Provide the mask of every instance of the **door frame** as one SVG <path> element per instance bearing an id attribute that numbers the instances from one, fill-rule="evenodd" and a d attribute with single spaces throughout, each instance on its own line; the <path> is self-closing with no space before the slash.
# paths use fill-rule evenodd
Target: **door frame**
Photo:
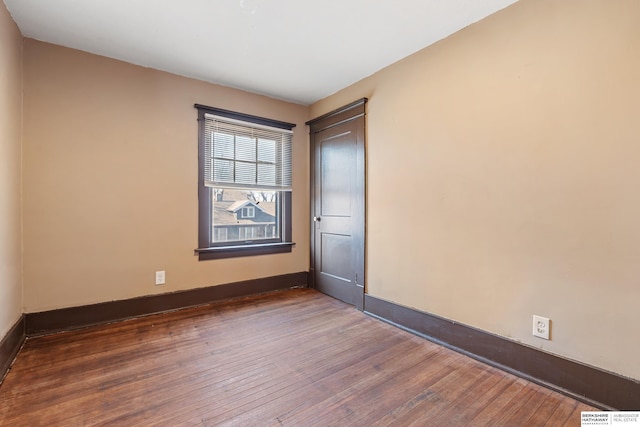
<path id="1" fill-rule="evenodd" d="M 355 207 L 356 216 L 352 218 L 352 242 L 354 246 L 354 281 L 357 293 L 355 307 L 362 312 L 364 308 L 364 297 L 366 290 L 365 264 L 366 260 L 366 172 L 366 151 L 365 146 L 366 124 L 365 119 L 367 98 L 363 98 L 306 122 L 309 127 L 310 145 L 310 240 L 310 259 L 309 286 L 315 288 L 316 284 L 315 251 L 315 226 L 312 218 L 317 217 L 315 186 L 316 144 L 315 135 L 319 132 L 343 123 L 354 120 L 360 121 L 356 135 L 356 185 L 355 190 L 356 194 Z"/>

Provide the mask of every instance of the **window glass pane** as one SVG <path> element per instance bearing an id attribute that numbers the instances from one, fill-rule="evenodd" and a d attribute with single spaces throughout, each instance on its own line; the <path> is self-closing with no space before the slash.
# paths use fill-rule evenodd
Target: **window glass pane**
<path id="1" fill-rule="evenodd" d="M 227 182 L 231 183 L 234 182 L 234 162 L 226 160 L 214 159 L 214 180 L 217 182 Z"/>
<path id="2" fill-rule="evenodd" d="M 256 143 L 254 138 L 243 136 L 238 135 L 236 138 L 236 160 L 251 162 L 256 162 Z"/>
<path id="3" fill-rule="evenodd" d="M 280 222 L 277 216 L 280 212 L 277 207 L 278 199 L 278 192 L 270 191 L 257 191 L 233 189 L 211 188 L 212 210 L 212 231 L 211 235 L 212 243 L 235 242 L 257 242 L 268 239 L 272 241 L 280 239 Z"/>
<path id="4" fill-rule="evenodd" d="M 236 162 L 236 171 L 235 182 L 243 184 L 256 184 L 256 163 L 248 163 Z"/>
<path id="5" fill-rule="evenodd" d="M 230 134 L 218 132 L 213 132 L 213 156 L 219 158 L 233 159 L 235 150 L 234 145 L 234 136 Z"/>
<path id="6" fill-rule="evenodd" d="M 257 164 L 258 178 L 258 182 L 262 185 L 276 185 L 276 166 L 273 164 Z"/>
<path id="7" fill-rule="evenodd" d="M 258 161 L 261 162 L 276 163 L 276 141 L 272 140 L 259 138 L 258 141 Z"/>

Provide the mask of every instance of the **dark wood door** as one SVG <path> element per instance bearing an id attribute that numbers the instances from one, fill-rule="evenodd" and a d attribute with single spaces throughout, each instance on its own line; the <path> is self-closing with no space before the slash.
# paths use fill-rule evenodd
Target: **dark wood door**
<path id="1" fill-rule="evenodd" d="M 362 100 L 310 122 L 312 150 L 312 251 L 312 285 L 322 292 L 362 309 L 364 298 L 364 232 L 365 220 L 364 197 L 364 101 Z"/>

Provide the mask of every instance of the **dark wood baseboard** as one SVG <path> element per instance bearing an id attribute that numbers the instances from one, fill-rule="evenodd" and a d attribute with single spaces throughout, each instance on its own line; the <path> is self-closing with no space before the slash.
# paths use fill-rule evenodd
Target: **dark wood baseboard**
<path id="1" fill-rule="evenodd" d="M 298 287 L 306 287 L 308 282 L 308 272 L 303 272 L 289 274 L 182 291 L 95 304 L 26 314 L 26 336 L 34 336 L 74 329 L 121 320 L 180 309 L 228 299 L 287 289 Z"/>
<path id="2" fill-rule="evenodd" d="M 25 327 L 25 316 L 21 315 L 20 319 L 15 324 L 7 333 L 4 338 L 0 342 L 0 384 L 11 367 L 11 366 L 17 354 L 26 338 Z"/>
<path id="3" fill-rule="evenodd" d="M 406 307 L 365 294 L 365 313 L 466 355 L 562 393 L 596 407 L 611 410 L 640 410 L 640 382 L 575 361 L 563 358 L 517 342 L 437 316 Z"/>

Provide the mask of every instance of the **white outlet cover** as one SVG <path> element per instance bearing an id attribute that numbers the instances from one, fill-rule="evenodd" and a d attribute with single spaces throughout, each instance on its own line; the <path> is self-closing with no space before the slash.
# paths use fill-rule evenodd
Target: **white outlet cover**
<path id="1" fill-rule="evenodd" d="M 533 335 L 544 339 L 549 340 L 550 338 L 550 319 L 541 316 L 533 315 L 533 329 L 532 331 Z"/>
<path id="2" fill-rule="evenodd" d="M 156 271 L 155 276 L 155 284 L 158 285 L 164 285 L 165 283 L 165 271 Z"/>

